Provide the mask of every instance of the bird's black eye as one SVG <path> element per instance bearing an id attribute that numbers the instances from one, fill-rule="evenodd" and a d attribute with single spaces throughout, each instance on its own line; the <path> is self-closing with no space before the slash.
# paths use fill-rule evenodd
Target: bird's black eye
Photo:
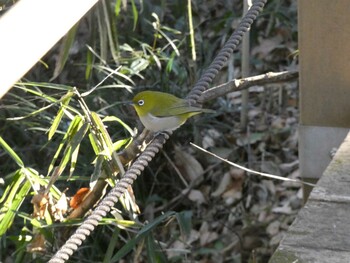
<path id="1" fill-rule="evenodd" d="M 144 100 L 139 100 L 138 103 L 139 106 L 143 106 L 144 104 Z"/>

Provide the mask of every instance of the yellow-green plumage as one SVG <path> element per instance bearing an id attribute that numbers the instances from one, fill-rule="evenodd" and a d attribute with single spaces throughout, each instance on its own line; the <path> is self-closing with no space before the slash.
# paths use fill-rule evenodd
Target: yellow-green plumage
<path id="1" fill-rule="evenodd" d="M 173 95 L 167 93 L 152 91 L 145 91 L 139 93 L 133 98 L 132 102 L 139 117 L 144 126 L 149 130 L 157 132 L 160 131 L 168 131 L 173 130 L 185 123 L 187 119 L 193 116 L 202 112 L 212 112 L 211 110 L 203 109 L 198 107 L 194 107 L 190 106 L 187 100 L 179 98 Z"/>

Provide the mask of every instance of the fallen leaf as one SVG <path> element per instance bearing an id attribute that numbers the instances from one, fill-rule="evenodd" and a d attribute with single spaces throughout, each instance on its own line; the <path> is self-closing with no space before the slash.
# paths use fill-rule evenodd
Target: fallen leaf
<path id="1" fill-rule="evenodd" d="M 204 177 L 203 176 L 204 170 L 201 165 L 194 156 L 182 150 L 178 147 L 176 145 L 175 150 L 175 164 L 180 171 L 183 176 L 193 185 L 197 185 L 199 184 L 203 181 Z"/>
<path id="2" fill-rule="evenodd" d="M 71 199 L 70 202 L 70 208 L 71 206 L 74 210 L 75 209 L 82 203 L 84 199 L 90 192 L 90 188 L 86 188 L 86 187 L 84 188 L 80 188 Z"/>
<path id="3" fill-rule="evenodd" d="M 262 39 L 260 40 L 260 44 L 254 48 L 253 48 L 251 52 L 252 56 L 265 57 L 273 50 L 278 47 L 283 40 L 282 36 L 280 35 L 279 35 L 274 36 L 274 37 L 266 39 Z"/>
<path id="4" fill-rule="evenodd" d="M 271 239 L 269 243 L 269 244 L 271 247 L 275 247 L 275 246 L 279 245 L 279 244 L 283 238 L 285 234 L 284 232 L 280 232 L 278 233 L 274 236 Z"/>
<path id="5" fill-rule="evenodd" d="M 290 206 L 289 205 L 285 205 L 281 207 L 276 207 L 272 209 L 272 212 L 276 213 L 281 214 L 289 215 L 292 214 L 292 210 Z"/>
<path id="6" fill-rule="evenodd" d="M 272 237 L 273 236 L 274 236 L 279 233 L 281 222 L 279 221 L 274 221 L 272 222 L 267 226 L 266 231 L 268 235 Z"/>
<path id="7" fill-rule="evenodd" d="M 204 196 L 201 191 L 197 190 L 191 189 L 189 193 L 187 195 L 188 199 L 194 202 L 195 202 L 200 205 L 201 204 L 206 203 L 205 197 Z M 185 194 L 187 191 L 187 189 L 186 189 L 181 193 Z"/>
<path id="8" fill-rule="evenodd" d="M 218 234 L 215 232 L 209 230 L 209 225 L 207 222 L 203 222 L 201 226 L 199 231 L 200 233 L 200 244 L 201 246 L 205 246 L 205 245 L 209 244 L 214 241 L 218 238 Z"/>
<path id="9" fill-rule="evenodd" d="M 229 184 L 231 183 L 232 179 L 229 173 L 225 173 L 222 179 L 221 179 L 219 184 L 217 188 L 210 196 L 217 197 L 223 194 L 226 190 Z"/>

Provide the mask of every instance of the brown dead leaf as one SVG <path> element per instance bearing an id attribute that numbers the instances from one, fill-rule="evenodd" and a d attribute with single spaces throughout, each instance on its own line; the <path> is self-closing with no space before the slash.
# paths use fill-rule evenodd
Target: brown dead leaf
<path id="1" fill-rule="evenodd" d="M 27 251 L 31 253 L 39 252 L 44 253 L 46 250 L 45 242 L 46 242 L 45 236 L 39 233 L 35 235 L 31 241 L 27 246 Z"/>
<path id="2" fill-rule="evenodd" d="M 170 258 L 178 256 L 180 257 L 184 255 L 185 254 L 191 253 L 191 251 L 189 248 L 190 245 L 195 242 L 199 240 L 200 235 L 199 231 L 193 230 L 193 228 L 188 236 L 187 235 L 185 240 L 177 240 L 171 244 L 171 245 L 166 251 L 168 258 Z M 186 236 L 181 236 L 184 237 Z"/>
<path id="3" fill-rule="evenodd" d="M 53 215 L 56 221 L 57 220 L 62 221 L 64 220 L 64 216 L 63 215 L 67 212 L 68 208 L 68 201 L 65 193 L 62 193 L 61 197 L 60 198 L 54 206 L 53 208 L 54 212 Z"/>
<path id="4" fill-rule="evenodd" d="M 222 158 L 227 159 L 229 155 L 233 152 L 232 148 L 218 147 L 214 147 L 210 149 L 210 153 L 211 152 L 216 155 L 221 157 Z M 219 160 L 213 156 L 209 155 L 205 155 L 206 161 L 209 163 L 217 163 L 221 161 Z"/>
<path id="5" fill-rule="evenodd" d="M 265 57 L 270 54 L 269 53 L 280 45 L 283 40 L 283 39 L 281 35 L 276 35 L 276 36 L 266 39 L 262 39 L 260 40 L 260 44 L 254 48 L 253 48 L 251 52 L 253 56 L 257 56 L 261 58 Z"/>
<path id="6" fill-rule="evenodd" d="M 226 190 L 229 184 L 231 183 L 232 179 L 229 173 L 227 173 L 229 172 L 225 173 L 218 186 L 216 190 L 211 194 L 213 197 L 217 197 L 223 194 Z"/>
<path id="7" fill-rule="evenodd" d="M 266 137 L 266 134 L 262 132 L 253 133 L 246 135 L 248 134 L 243 134 L 237 138 L 237 145 L 240 146 L 245 146 L 250 144 L 251 145 L 263 140 L 264 140 L 264 137 Z"/>
<path id="8" fill-rule="evenodd" d="M 301 187 L 300 183 L 289 181 L 284 181 L 282 184 L 282 186 L 290 188 L 295 187 L 293 188 L 297 188 Z M 287 177 L 291 179 L 300 179 L 300 171 L 301 170 L 297 169 L 296 170 L 289 174 Z"/>
<path id="9" fill-rule="evenodd" d="M 45 215 L 45 214 L 48 210 L 49 202 L 49 195 L 44 193 L 44 191 L 39 191 L 38 194 L 35 194 L 32 199 L 31 202 L 33 205 L 33 217 L 37 218 L 38 219 L 44 219 Z"/>
<path id="10" fill-rule="evenodd" d="M 276 233 L 277 235 L 280 229 L 281 223 L 280 221 L 274 221 L 272 222 L 268 225 L 266 230 L 267 234 L 271 237 L 276 235 Z"/>
<path id="11" fill-rule="evenodd" d="M 240 198 L 242 189 L 242 185 L 244 181 L 245 176 L 245 172 L 243 170 L 235 168 L 231 168 L 228 172 L 225 173 L 219 184 L 217 188 L 211 195 L 214 197 L 222 196 L 224 199 L 233 198 L 235 199 Z"/>
<path id="12" fill-rule="evenodd" d="M 222 137 L 222 134 L 218 131 L 215 129 L 209 129 L 207 130 L 206 130 L 203 136 L 202 143 L 202 147 L 205 149 L 209 149 L 207 148 L 213 147 L 215 146 L 217 141 Z"/>
<path id="13" fill-rule="evenodd" d="M 90 188 L 83 187 L 85 188 L 80 188 L 71 199 L 70 202 L 70 208 L 71 206 L 74 210 L 75 209 L 82 203 L 84 199 L 90 192 Z"/>
<path id="14" fill-rule="evenodd" d="M 206 203 L 205 197 L 204 196 L 202 192 L 198 190 L 191 189 L 189 193 L 187 195 L 188 199 L 192 201 L 197 203 L 199 205 L 205 203 Z M 188 190 L 186 189 L 181 193 L 185 194 Z"/>
<path id="15" fill-rule="evenodd" d="M 275 162 L 269 161 L 263 161 L 261 165 L 261 172 L 267 173 L 279 176 L 281 176 L 281 173 L 279 167 Z"/>
<path id="16" fill-rule="evenodd" d="M 175 240 L 177 241 L 173 242 L 172 246 L 166 250 L 167 256 L 169 258 L 177 257 L 181 257 L 184 253 L 190 253 L 190 250 L 186 249 L 186 244 L 183 242 L 179 240 Z"/>
<path id="17" fill-rule="evenodd" d="M 279 165 L 279 167 L 281 171 L 282 174 L 287 174 L 299 167 L 299 160 L 295 160 L 295 161 L 288 163 L 284 163 Z"/>
<path id="18" fill-rule="evenodd" d="M 248 117 L 250 120 L 254 119 L 258 117 L 260 117 L 260 115 L 264 112 L 259 108 L 253 108 L 249 110 L 248 113 Z"/>
<path id="19" fill-rule="evenodd" d="M 203 222 L 201 226 L 199 231 L 200 233 L 200 244 L 201 246 L 205 246 L 205 245 L 209 244 L 214 241 L 218 238 L 218 233 L 214 232 L 209 230 L 209 225 L 207 222 Z"/>
<path id="20" fill-rule="evenodd" d="M 273 247 L 277 246 L 281 241 L 285 235 L 285 232 L 281 232 L 277 233 L 275 236 L 274 235 L 271 239 L 269 243 L 270 246 Z"/>
<path id="21" fill-rule="evenodd" d="M 245 172 L 243 170 L 235 168 L 231 168 L 229 172 L 225 173 L 218 187 L 215 192 L 212 193 L 212 196 L 216 197 L 221 195 L 227 205 L 230 205 L 242 198 L 242 188 L 245 176 Z"/>
<path id="22" fill-rule="evenodd" d="M 201 234 L 197 231 L 193 229 L 190 231 L 190 235 L 188 235 L 186 239 L 186 243 L 189 245 L 193 243 L 199 239 L 200 235 Z"/>
<path id="23" fill-rule="evenodd" d="M 175 164 L 183 176 L 194 186 L 199 184 L 203 181 L 204 177 L 203 178 L 204 169 L 203 169 L 201 164 L 197 161 L 197 159 L 190 154 L 182 150 L 178 147 L 176 145 L 175 150 Z"/>
<path id="24" fill-rule="evenodd" d="M 276 129 L 282 129 L 284 128 L 286 124 L 286 120 L 280 116 L 276 116 L 272 121 L 271 126 L 270 124 L 271 128 Z"/>
<path id="25" fill-rule="evenodd" d="M 276 188 L 274 182 L 271 180 L 262 180 L 261 182 L 269 192 L 271 195 L 275 195 L 276 193 Z"/>
<path id="26" fill-rule="evenodd" d="M 242 192 L 232 188 L 232 189 L 229 190 L 225 192 L 222 196 L 225 201 L 226 205 L 230 205 L 234 203 L 238 200 L 242 198 Z"/>
<path id="27" fill-rule="evenodd" d="M 272 209 L 272 212 L 276 213 L 281 214 L 289 215 L 293 213 L 292 210 L 292 209 L 289 204 L 286 204 L 280 207 L 276 207 Z"/>

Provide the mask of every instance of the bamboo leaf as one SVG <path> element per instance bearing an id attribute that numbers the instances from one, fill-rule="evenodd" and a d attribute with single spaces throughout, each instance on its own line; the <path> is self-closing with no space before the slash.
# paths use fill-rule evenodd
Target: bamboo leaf
<path id="1" fill-rule="evenodd" d="M 35 184 L 38 184 L 44 187 L 47 187 L 51 177 L 43 178 L 45 177 L 40 176 L 38 172 L 35 170 L 31 168 L 25 168 L 23 171 L 29 180 Z M 58 200 L 60 197 L 62 193 L 61 192 L 56 186 L 52 185 L 50 189 L 50 192 L 55 199 Z"/>
<path id="2" fill-rule="evenodd" d="M 18 166 L 23 167 L 24 167 L 24 164 L 20 157 L 16 154 L 14 150 L 5 142 L 1 136 L 0 137 L 0 144 L 3 149 L 7 152 L 12 159 L 16 162 Z"/>
<path id="3" fill-rule="evenodd" d="M 113 144 L 107 131 L 105 128 L 103 123 L 99 116 L 94 112 L 91 112 L 92 122 L 93 120 L 94 125 L 98 128 L 100 137 L 99 140 L 101 147 L 99 150 L 100 150 L 100 154 L 102 152 L 108 153 L 108 157 L 110 157 L 113 151 Z"/>
<path id="4" fill-rule="evenodd" d="M 115 10 L 115 14 L 117 18 L 118 17 L 120 13 L 122 0 L 116 0 L 115 8 L 114 12 Z"/>
<path id="5" fill-rule="evenodd" d="M 156 243 L 152 233 L 148 235 L 147 235 L 145 239 L 147 255 L 147 262 L 156 263 L 168 262 L 165 256 L 162 252 L 162 250 L 159 245 L 160 244 Z"/>
<path id="6" fill-rule="evenodd" d="M 12 182 L 8 187 L 11 189 L 7 198 L 0 210 L 0 236 L 2 236 L 12 224 L 15 216 L 25 198 L 28 194 L 31 187 L 31 183 L 27 180 L 23 185 L 22 183 L 26 178 L 24 174 L 22 168 L 16 172 L 16 173 Z"/>
<path id="7" fill-rule="evenodd" d="M 152 222 L 146 225 L 139 231 L 137 235 L 126 243 L 113 257 L 110 262 L 117 262 L 121 259 L 133 249 L 134 249 L 136 245 L 139 241 L 147 236 L 151 230 L 153 230 L 161 223 L 166 219 L 176 214 L 174 213 L 176 212 L 170 211 L 158 217 Z"/>
<path id="8" fill-rule="evenodd" d="M 69 104 L 71 97 L 75 94 L 71 91 L 69 91 L 65 96 L 64 94 L 62 101 L 61 106 L 49 130 L 48 135 L 48 140 L 51 140 L 57 129 L 65 111 L 66 106 Z"/>
<path id="9" fill-rule="evenodd" d="M 115 121 L 121 124 L 130 134 L 132 136 L 134 135 L 134 131 L 132 130 L 130 126 L 129 126 L 119 118 L 115 116 L 107 116 L 101 121 L 104 122 L 108 122 Z"/>
<path id="10" fill-rule="evenodd" d="M 120 229 L 117 227 L 115 227 L 111 239 L 109 240 L 109 244 L 104 258 L 103 263 L 109 263 L 112 257 L 113 253 L 114 250 L 117 245 L 117 243 L 119 239 Z"/>
<path id="11" fill-rule="evenodd" d="M 119 140 L 113 143 L 113 151 L 117 151 L 119 150 L 125 145 L 130 142 L 130 139 L 122 139 L 124 140 Z"/>
<path id="12" fill-rule="evenodd" d="M 89 128 L 89 124 L 87 123 L 82 124 L 84 125 L 79 125 L 78 129 L 76 130 L 72 130 L 72 131 L 69 135 L 69 139 L 67 143 L 67 145 L 63 154 L 62 160 L 58 166 L 57 171 L 58 177 L 62 174 L 66 167 L 69 161 L 70 159 L 72 164 L 73 162 L 73 167 L 71 167 L 70 171 L 71 175 L 74 171 L 76 160 L 75 156 L 72 160 L 73 153 L 77 150 L 78 152 L 78 147 L 80 144 L 85 135 Z M 76 155 L 77 157 L 77 152 Z"/>
<path id="13" fill-rule="evenodd" d="M 64 38 L 62 43 L 60 47 L 60 49 L 52 78 L 49 80 L 51 81 L 57 78 L 58 76 L 62 71 L 67 61 L 69 54 L 69 52 L 74 42 L 75 37 L 78 26 L 79 23 L 78 23 L 72 27 Z"/>
<path id="14" fill-rule="evenodd" d="M 147 261 L 151 263 L 158 263 L 155 250 L 156 250 L 156 246 L 154 240 L 152 236 L 152 234 L 148 235 L 147 235 L 145 239 L 147 255 Z"/>
<path id="15" fill-rule="evenodd" d="M 131 0 L 132 7 L 133 17 L 134 19 L 133 30 L 137 29 L 136 28 L 137 23 L 138 19 L 138 12 L 136 7 L 135 2 L 134 0 Z"/>
<path id="16" fill-rule="evenodd" d="M 86 56 L 86 66 L 85 75 L 85 79 L 89 79 L 91 76 L 92 71 L 93 67 L 94 58 L 91 51 L 88 48 Z"/>
<path id="17" fill-rule="evenodd" d="M 54 156 L 49 166 L 47 175 L 48 174 L 49 175 L 54 167 L 54 165 L 62 150 L 65 144 L 69 142 L 70 138 L 71 135 L 76 133 L 76 132 L 82 124 L 81 125 L 82 119 L 83 118 L 79 116 L 75 116 L 75 117 L 71 123 L 70 124 Z"/>
<path id="18" fill-rule="evenodd" d="M 184 212 L 177 213 L 176 216 L 178 222 L 182 233 L 185 236 L 189 236 L 192 228 L 192 220 L 191 222 L 192 216 L 192 211 L 182 211 Z"/>
<path id="19" fill-rule="evenodd" d="M 89 123 L 84 123 L 79 129 L 75 135 L 74 136 L 71 142 L 72 153 L 71 156 L 71 162 L 70 175 L 68 176 L 72 176 L 73 172 L 74 172 L 77 161 L 78 154 L 80 146 L 81 141 L 82 141 L 86 134 L 89 129 L 90 125 Z"/>

